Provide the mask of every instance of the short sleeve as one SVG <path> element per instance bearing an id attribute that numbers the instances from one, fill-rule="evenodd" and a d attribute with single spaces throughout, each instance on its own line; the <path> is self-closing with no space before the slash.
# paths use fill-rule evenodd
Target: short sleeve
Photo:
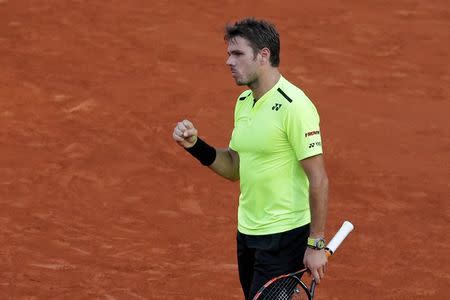
<path id="1" fill-rule="evenodd" d="M 306 98 L 294 100 L 287 111 L 285 119 L 285 128 L 288 139 L 295 153 L 297 160 L 300 160 L 323 153 L 320 126 L 319 127 L 320 119 L 317 110 L 311 101 L 305 96 L 304 97 Z"/>

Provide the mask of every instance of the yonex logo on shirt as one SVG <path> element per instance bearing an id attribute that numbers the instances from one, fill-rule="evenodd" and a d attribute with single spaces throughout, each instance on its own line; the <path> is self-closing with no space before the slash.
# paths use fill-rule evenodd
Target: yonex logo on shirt
<path id="1" fill-rule="evenodd" d="M 308 147 L 309 148 L 314 148 L 316 146 L 321 146 L 321 142 L 317 142 L 313 143 L 310 143 Z"/>
<path id="2" fill-rule="evenodd" d="M 278 111 L 282 105 L 282 104 L 275 103 L 275 104 L 272 108 L 272 110 L 274 110 Z"/>

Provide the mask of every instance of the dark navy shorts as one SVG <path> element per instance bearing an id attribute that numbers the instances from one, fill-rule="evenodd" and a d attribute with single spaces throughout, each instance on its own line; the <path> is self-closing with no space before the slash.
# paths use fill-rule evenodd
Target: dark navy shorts
<path id="1" fill-rule="evenodd" d="M 252 299 L 258 290 L 269 280 L 277 276 L 297 271 L 303 268 L 303 259 L 307 244 L 307 239 L 309 235 L 309 224 L 286 232 L 258 236 L 252 235 L 247 235 L 237 232 L 237 251 L 239 275 L 242 288 L 246 299 Z"/>

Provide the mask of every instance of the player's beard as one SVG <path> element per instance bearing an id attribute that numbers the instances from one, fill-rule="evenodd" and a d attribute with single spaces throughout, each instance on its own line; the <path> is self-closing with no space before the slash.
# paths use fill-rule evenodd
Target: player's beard
<path id="1" fill-rule="evenodd" d="M 252 73 L 246 77 L 241 76 L 236 78 L 235 79 L 236 84 L 239 86 L 251 86 L 257 81 L 257 77 L 256 73 Z"/>

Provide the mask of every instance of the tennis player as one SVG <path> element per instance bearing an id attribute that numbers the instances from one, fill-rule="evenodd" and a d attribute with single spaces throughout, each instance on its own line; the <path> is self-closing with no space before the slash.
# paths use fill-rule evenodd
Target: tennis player
<path id="1" fill-rule="evenodd" d="M 227 43 L 228 58 L 226 62 L 237 85 L 249 87 L 237 99 L 235 108 L 234 127 L 229 147 L 225 149 L 210 146 L 198 136 L 198 130 L 190 120 L 183 120 L 176 125 L 173 132 L 173 139 L 204 165 L 223 177 L 235 181 L 240 179 L 240 191 L 238 212 L 237 251 L 240 282 L 246 299 L 252 299 L 254 295 L 265 282 L 276 276 L 296 271 L 307 266 L 318 283 L 323 278 L 327 262 L 324 237 L 327 211 L 328 183 L 322 152 L 321 132 L 319 126 L 319 115 L 314 105 L 304 93 L 279 73 L 280 47 L 279 34 L 274 26 L 267 21 L 248 18 L 226 26 L 224 39 Z"/>

